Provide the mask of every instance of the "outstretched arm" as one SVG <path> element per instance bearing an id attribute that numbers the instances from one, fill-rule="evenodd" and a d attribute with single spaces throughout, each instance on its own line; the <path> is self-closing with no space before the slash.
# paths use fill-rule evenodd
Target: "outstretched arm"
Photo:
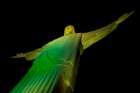
<path id="1" fill-rule="evenodd" d="M 100 40 L 108 35 L 117 28 L 119 24 L 126 20 L 128 17 L 134 13 L 134 11 L 133 11 L 129 13 L 127 13 L 118 18 L 118 20 L 117 20 L 114 22 L 113 22 L 110 24 L 104 27 L 100 28 L 96 30 L 85 33 L 82 33 L 82 40 L 81 40 L 83 47 L 83 49 L 85 49 L 89 47 L 93 44 Z"/>
<path id="2" fill-rule="evenodd" d="M 27 61 L 31 61 L 31 60 L 35 59 L 38 54 L 38 53 L 43 49 L 39 48 L 37 49 L 36 49 L 32 51 L 24 53 L 19 53 L 14 56 L 10 57 L 11 58 L 23 58 L 24 57 Z"/>

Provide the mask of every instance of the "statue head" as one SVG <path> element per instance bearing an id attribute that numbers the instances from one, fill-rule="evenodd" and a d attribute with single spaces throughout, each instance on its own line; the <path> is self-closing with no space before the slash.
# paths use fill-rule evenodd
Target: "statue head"
<path id="1" fill-rule="evenodd" d="M 64 35 L 74 34 L 75 32 L 74 26 L 73 25 L 69 25 L 65 27 L 64 31 Z"/>

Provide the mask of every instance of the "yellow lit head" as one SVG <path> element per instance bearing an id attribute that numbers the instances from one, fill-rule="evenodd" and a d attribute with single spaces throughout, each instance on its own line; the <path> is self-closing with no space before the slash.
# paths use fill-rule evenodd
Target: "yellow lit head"
<path id="1" fill-rule="evenodd" d="M 64 31 L 64 35 L 74 34 L 75 32 L 74 26 L 73 25 L 69 25 L 65 27 Z"/>

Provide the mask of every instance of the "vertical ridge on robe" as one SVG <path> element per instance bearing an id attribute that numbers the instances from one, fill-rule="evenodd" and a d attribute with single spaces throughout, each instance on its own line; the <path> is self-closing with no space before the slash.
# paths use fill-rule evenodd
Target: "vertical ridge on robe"
<path id="1" fill-rule="evenodd" d="M 41 92 L 45 90 L 44 89 L 48 88 L 47 87 L 50 88 L 52 87 L 52 83 L 50 84 L 48 83 L 53 81 L 51 80 L 52 78 L 57 79 L 58 75 L 59 77 L 58 73 L 62 71 L 58 69 L 62 67 L 58 66 L 56 68 L 55 64 L 53 67 L 53 65 L 46 62 L 41 60 L 43 62 L 38 63 L 40 64 L 36 63 L 38 64 L 32 66 L 32 67 L 29 71 L 19 83 L 13 90 L 11 93 L 43 93 Z M 41 66 L 41 68 L 38 67 Z M 54 84 L 56 83 L 54 82 L 53 82 Z M 46 90 L 48 91 L 50 89 Z M 47 67 L 46 65 L 47 63 Z"/>

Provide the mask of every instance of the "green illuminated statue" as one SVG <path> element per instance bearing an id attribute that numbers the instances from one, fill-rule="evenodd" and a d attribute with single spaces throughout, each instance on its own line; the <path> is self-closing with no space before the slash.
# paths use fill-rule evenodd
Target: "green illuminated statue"
<path id="1" fill-rule="evenodd" d="M 34 61 L 31 67 L 24 77 L 20 80 L 18 84 L 12 89 L 10 93 L 72 93 L 74 90 L 75 81 L 78 67 L 79 63 L 78 64 L 80 56 L 83 52 L 86 49 L 98 41 L 102 39 L 108 35 L 117 28 L 118 25 L 130 16 L 133 12 L 129 13 L 127 13 L 123 15 L 115 21 L 108 25 L 97 30 L 84 33 L 76 33 L 74 27 L 71 25 L 67 26 L 64 30 L 64 36 L 62 36 L 46 44 L 42 47 L 35 50 L 31 52 L 25 53 L 20 53 L 15 56 L 11 57 L 12 58 L 19 58 L 24 57 L 27 61 L 31 60 L 35 60 Z"/>

